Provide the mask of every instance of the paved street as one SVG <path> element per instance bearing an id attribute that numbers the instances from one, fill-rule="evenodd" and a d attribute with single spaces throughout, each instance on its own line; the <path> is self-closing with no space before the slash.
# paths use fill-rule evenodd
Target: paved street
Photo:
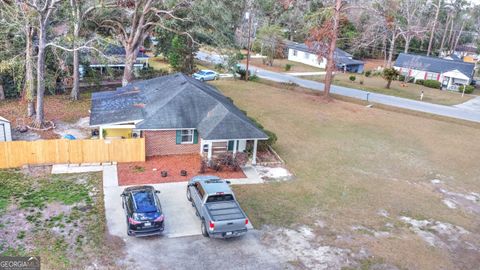
<path id="1" fill-rule="evenodd" d="M 372 103 L 377 103 L 395 107 L 428 113 L 455 118 L 465 120 L 476 122 L 480 122 L 480 106 L 477 106 L 477 110 L 467 109 L 461 106 L 447 106 L 412 100 L 398 97 L 374 93 L 370 93 L 362 90 L 344 87 L 332 85 L 331 93 L 343 96 L 364 100 L 366 100 L 368 95 L 368 100 Z M 299 78 L 294 76 L 269 71 L 256 67 L 251 67 L 250 70 L 262 78 L 278 82 L 292 82 L 302 87 L 308 88 L 313 90 L 322 91 L 324 86 L 323 83 Z"/>
<path id="2" fill-rule="evenodd" d="M 331 92 L 333 94 L 364 100 L 368 99 L 372 103 L 377 103 L 394 107 L 422 112 L 464 120 L 476 122 L 480 122 L 480 103 L 479 99 L 475 99 L 475 101 L 467 102 L 467 105 L 448 106 L 435 104 L 413 100 L 392 96 L 382 94 L 372 93 L 358 89 L 344 87 L 332 85 Z M 292 82 L 302 87 L 318 91 L 322 91 L 324 87 L 323 83 L 300 78 L 286 74 L 269 71 L 251 65 L 249 69 L 261 78 L 279 82 Z M 221 56 L 205 52 L 197 52 L 196 57 L 201 60 L 216 63 L 222 63 L 226 60 Z"/>

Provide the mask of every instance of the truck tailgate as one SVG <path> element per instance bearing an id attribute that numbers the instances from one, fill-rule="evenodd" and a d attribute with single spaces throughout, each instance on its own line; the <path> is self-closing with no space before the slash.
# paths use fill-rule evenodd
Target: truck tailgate
<path id="1" fill-rule="evenodd" d="M 212 220 L 215 222 L 215 231 L 219 232 L 228 231 L 242 230 L 246 228 L 245 221 L 246 217 L 240 207 L 236 201 L 228 201 L 224 202 L 218 202 L 205 204 Z"/>

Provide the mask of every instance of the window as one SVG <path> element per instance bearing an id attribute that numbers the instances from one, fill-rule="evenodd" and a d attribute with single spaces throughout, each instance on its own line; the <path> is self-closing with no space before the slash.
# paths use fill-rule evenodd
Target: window
<path id="1" fill-rule="evenodd" d="M 296 56 L 297 56 L 298 52 L 297 50 L 293 50 L 293 55 Z"/>
<path id="2" fill-rule="evenodd" d="M 425 80 L 437 80 L 438 76 L 438 73 L 432 73 L 428 72 L 425 78 L 427 79 Z"/>
<path id="3" fill-rule="evenodd" d="M 192 129 L 187 129 L 185 130 L 181 130 L 181 143 L 184 144 L 188 144 L 193 143 L 194 134 L 194 130 Z"/>

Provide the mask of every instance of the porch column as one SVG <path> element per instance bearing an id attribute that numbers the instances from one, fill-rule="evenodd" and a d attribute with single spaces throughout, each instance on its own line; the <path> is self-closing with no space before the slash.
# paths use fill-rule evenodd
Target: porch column
<path id="1" fill-rule="evenodd" d="M 233 156 L 235 157 L 237 150 L 237 140 L 234 140 L 233 149 Z"/>
<path id="2" fill-rule="evenodd" d="M 99 128 L 99 137 L 100 139 L 104 139 L 103 136 L 103 128 L 101 125 Z"/>
<path id="3" fill-rule="evenodd" d="M 207 159 L 208 157 L 209 162 L 211 160 L 212 156 L 212 151 L 213 149 L 212 142 L 209 142 L 208 145 L 209 145 Z"/>
<path id="4" fill-rule="evenodd" d="M 253 156 L 252 161 L 252 165 L 256 165 L 257 150 L 257 146 L 258 140 L 255 139 L 254 141 Z"/>

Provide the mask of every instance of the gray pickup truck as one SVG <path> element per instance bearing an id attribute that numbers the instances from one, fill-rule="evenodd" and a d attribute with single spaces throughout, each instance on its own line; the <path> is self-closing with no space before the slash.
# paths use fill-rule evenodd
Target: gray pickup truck
<path id="1" fill-rule="evenodd" d="M 189 181 L 186 195 L 188 200 L 192 202 L 192 206 L 195 207 L 196 214 L 201 220 L 201 227 L 202 233 L 205 237 L 222 238 L 229 238 L 244 235 L 247 231 L 248 219 L 236 200 L 228 182 L 221 179 L 215 176 L 196 176 Z"/>

